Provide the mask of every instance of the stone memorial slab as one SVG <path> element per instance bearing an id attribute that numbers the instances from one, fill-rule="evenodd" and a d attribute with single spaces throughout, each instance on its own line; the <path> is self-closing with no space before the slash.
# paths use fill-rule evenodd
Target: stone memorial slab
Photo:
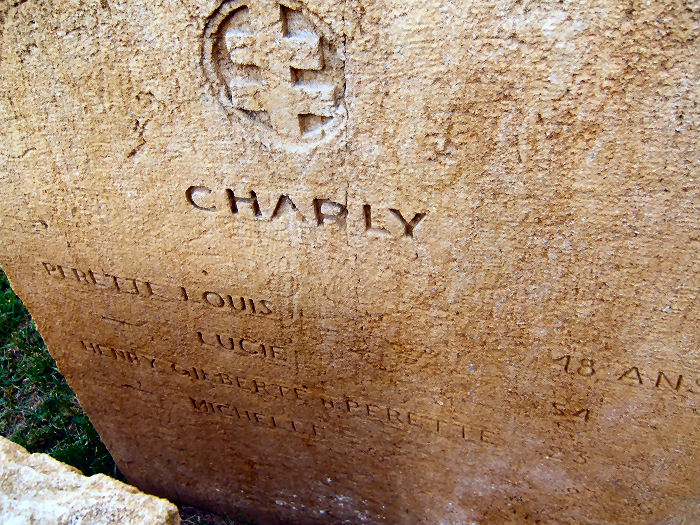
<path id="1" fill-rule="evenodd" d="M 680 0 L 630 1 L 265 0 L 13 0 L 0 2 L 0 137 L 0 262 L 35 319 L 50 350 L 127 479 L 147 492 L 268 523 L 689 523 L 700 520 L 700 398 L 698 128 L 698 5 Z"/>

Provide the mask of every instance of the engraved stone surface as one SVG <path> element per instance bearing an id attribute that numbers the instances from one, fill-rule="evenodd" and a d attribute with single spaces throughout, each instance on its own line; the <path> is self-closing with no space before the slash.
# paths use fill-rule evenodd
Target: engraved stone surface
<path id="1" fill-rule="evenodd" d="M 28 307 L 57 362 L 128 479 L 148 492 L 230 513 L 240 511 L 262 523 L 694 523 L 700 503 L 700 402 L 698 126 L 698 6 L 681 0 L 569 2 L 450 2 L 446 0 L 251 1 L 187 0 L 0 1 L 0 138 L 0 262 Z"/>
<path id="2" fill-rule="evenodd" d="M 206 26 L 203 53 L 203 66 L 226 111 L 258 123 L 258 128 L 272 130 L 278 137 L 292 145 L 304 144 L 326 138 L 344 123 L 345 109 L 342 103 L 345 87 L 343 68 L 342 42 L 336 36 L 324 36 L 319 29 L 323 23 L 297 3 L 288 1 L 260 0 L 249 2 L 238 0 L 224 2 L 210 18 Z M 326 30 L 326 35 L 332 35 L 331 30 Z"/>
<path id="3" fill-rule="evenodd" d="M 30 454 L 22 447 L 0 436 L 0 522 L 7 525 L 36 524 L 77 525 L 105 525 L 112 524 L 135 525 L 180 525 L 180 519 L 177 507 L 166 500 L 141 493 L 137 489 L 102 474 L 86 477 L 76 469 L 60 462 L 45 454 Z"/>

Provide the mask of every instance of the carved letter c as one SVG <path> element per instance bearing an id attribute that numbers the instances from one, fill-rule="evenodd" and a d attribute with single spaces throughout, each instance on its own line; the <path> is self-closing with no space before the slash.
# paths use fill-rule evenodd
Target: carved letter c
<path id="1" fill-rule="evenodd" d="M 196 208 L 201 210 L 208 211 L 216 211 L 216 206 L 207 207 L 199 205 L 194 200 L 195 194 L 202 193 L 211 194 L 212 190 L 206 187 L 200 186 L 190 186 L 185 193 L 187 201 Z"/>

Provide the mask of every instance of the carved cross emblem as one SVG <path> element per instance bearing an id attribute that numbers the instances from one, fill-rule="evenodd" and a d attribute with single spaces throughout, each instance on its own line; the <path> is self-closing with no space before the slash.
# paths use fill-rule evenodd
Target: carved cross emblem
<path id="1" fill-rule="evenodd" d="M 343 61 L 337 50 L 320 31 L 308 14 L 275 0 L 257 0 L 244 3 L 229 3 L 229 8 L 219 15 L 216 26 L 209 37 L 211 52 L 208 58 L 205 46 L 205 61 L 209 58 L 214 73 L 223 86 L 227 101 L 231 107 L 264 127 L 268 128 L 287 141 L 302 142 L 324 135 L 324 128 L 342 112 L 341 104 L 344 92 Z"/>

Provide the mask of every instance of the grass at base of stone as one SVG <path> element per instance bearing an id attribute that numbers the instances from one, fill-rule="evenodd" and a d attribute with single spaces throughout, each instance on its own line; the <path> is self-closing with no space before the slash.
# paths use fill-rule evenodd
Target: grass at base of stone
<path id="1" fill-rule="evenodd" d="M 102 473 L 124 480 L 94 428 L 78 403 L 76 397 L 59 372 L 25 307 L 11 289 L 4 273 L 0 272 L 0 434 L 26 448 L 30 452 L 45 452 L 58 460 L 76 467 L 87 475 Z"/>
<path id="2" fill-rule="evenodd" d="M 60 461 L 78 468 L 86 475 L 101 473 L 125 481 L 88 418 L 80 406 L 74 393 L 58 370 L 24 305 L 11 289 L 4 272 L 0 268 L 0 434 L 24 447 L 30 452 L 46 453 Z M 245 525 L 250 523 L 242 519 L 236 521 L 189 506 L 179 506 L 180 514 L 185 525 Z"/>

